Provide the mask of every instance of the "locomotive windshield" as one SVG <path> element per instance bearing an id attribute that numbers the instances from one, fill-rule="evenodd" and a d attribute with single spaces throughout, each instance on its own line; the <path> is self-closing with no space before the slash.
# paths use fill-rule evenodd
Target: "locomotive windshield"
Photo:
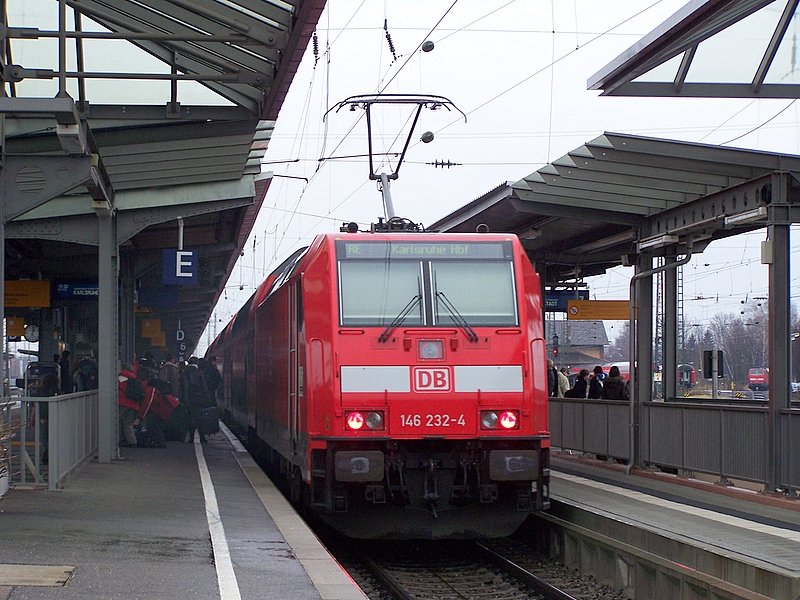
<path id="1" fill-rule="evenodd" d="M 478 242 L 472 243 L 430 242 L 352 242 L 337 240 L 337 256 L 339 268 L 340 322 L 342 326 L 387 326 L 391 324 L 409 326 L 511 326 L 519 324 L 513 269 L 512 248 L 510 242 Z"/>

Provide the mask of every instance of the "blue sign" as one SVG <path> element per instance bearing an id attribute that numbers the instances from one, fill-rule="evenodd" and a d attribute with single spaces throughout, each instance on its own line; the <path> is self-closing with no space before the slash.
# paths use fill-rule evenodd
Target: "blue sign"
<path id="1" fill-rule="evenodd" d="M 55 295 L 58 300 L 79 300 L 83 299 L 97 301 L 99 294 L 99 288 L 98 283 L 58 282 L 55 287 Z"/>
<path id="2" fill-rule="evenodd" d="M 163 250 L 163 268 L 162 283 L 165 285 L 191 285 L 197 283 L 198 273 L 198 257 L 197 252 L 185 250 Z"/>
<path id="3" fill-rule="evenodd" d="M 146 306 L 152 308 L 167 308 L 176 306 L 178 302 L 178 290 L 175 288 L 168 288 L 160 287 L 156 288 L 146 287 L 142 287 L 137 290 L 137 297 L 136 301 L 139 306 Z"/>
<path id="4" fill-rule="evenodd" d="M 577 290 L 556 290 L 546 292 L 545 301 L 545 311 L 552 312 L 567 312 L 567 300 L 589 300 L 589 290 L 585 289 Z"/>

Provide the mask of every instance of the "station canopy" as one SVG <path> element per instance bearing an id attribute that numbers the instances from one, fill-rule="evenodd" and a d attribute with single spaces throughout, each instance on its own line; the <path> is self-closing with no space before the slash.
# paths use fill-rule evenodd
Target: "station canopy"
<path id="1" fill-rule="evenodd" d="M 693 0 L 587 80 L 587 89 L 602 90 L 602 95 L 683 97 L 796 98 L 800 96 L 800 67 L 797 55 L 798 21 L 798 3 L 794 0 Z"/>
<path id="2" fill-rule="evenodd" d="M 670 242 L 679 253 L 682 242 L 691 238 L 696 253 L 711 241 L 765 226 L 767 215 L 766 207 L 771 201 L 772 174 L 789 172 L 794 186 L 800 179 L 800 156 L 606 132 L 516 182 L 504 183 L 428 227 L 432 231 L 473 232 L 483 223 L 489 230 L 516 233 L 548 286 L 603 273 L 610 267 L 633 263 L 634 255 L 643 249 L 662 250 Z"/>
<path id="3" fill-rule="evenodd" d="M 179 319 L 189 343 L 197 343 L 251 230 L 271 179 L 260 168 L 282 103 L 325 4 L 324 0 L 135 0 L 9 0 L 4 3 L 2 66 L 5 94 L 0 100 L 4 120 L 5 181 L 6 279 L 37 278 L 65 281 L 97 281 L 97 212 L 116 211 L 121 255 L 129 258 L 138 290 L 161 287 L 161 251 L 179 246 L 179 223 L 183 222 L 183 247 L 199 254 L 199 284 L 176 289 L 173 298 L 145 308 L 168 333 L 176 330 Z M 71 164 L 84 165 L 90 160 L 91 182 L 72 174 Z"/>

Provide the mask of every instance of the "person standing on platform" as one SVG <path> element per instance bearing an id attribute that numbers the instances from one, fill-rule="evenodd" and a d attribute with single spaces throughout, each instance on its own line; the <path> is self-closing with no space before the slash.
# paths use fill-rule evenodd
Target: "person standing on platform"
<path id="1" fill-rule="evenodd" d="M 143 439 L 139 438 L 139 445 L 154 448 L 166 448 L 165 426 L 172 414 L 177 401 L 172 394 L 161 390 L 164 382 L 157 379 L 155 370 L 140 366 L 137 376 L 144 389 L 144 398 L 140 406 L 139 419 L 143 423 L 146 434 Z M 175 402 L 170 402 L 170 398 Z"/>
<path id="2" fill-rule="evenodd" d="M 557 371 L 554 365 L 554 362 L 550 359 L 546 359 L 547 374 L 548 396 L 551 397 L 555 397 L 557 394 L 558 384 Z"/>
<path id="3" fill-rule="evenodd" d="M 70 350 L 64 350 L 59 361 L 61 388 L 61 392 L 65 394 L 73 392 L 73 383 L 69 357 L 70 357 Z"/>
<path id="4" fill-rule="evenodd" d="M 588 382 L 589 371 L 586 369 L 581 369 L 577 377 L 575 384 L 565 395 L 565 397 L 576 398 L 586 398 L 588 393 L 588 389 L 589 385 Z"/>
<path id="5" fill-rule="evenodd" d="M 96 362 L 92 356 L 84 356 L 79 360 L 72 377 L 74 391 L 81 391 L 94 390 L 98 388 L 98 371 Z"/>
<path id="6" fill-rule="evenodd" d="M 199 359 L 198 366 L 205 376 L 207 385 L 210 405 L 216 406 L 217 390 L 222 381 L 222 378 L 216 364 L 216 355 L 211 355 L 207 358 L 203 358 Z"/>
<path id="7" fill-rule="evenodd" d="M 629 393 L 626 383 L 622 378 L 620 372 L 619 367 L 615 365 L 610 368 L 609 376 L 606 379 L 603 384 L 603 398 L 607 399 L 622 400 L 629 400 Z"/>
<path id="8" fill-rule="evenodd" d="M 588 399 L 599 399 L 603 397 L 603 379 L 606 377 L 600 365 L 594 367 L 593 371 L 590 377 L 588 395 Z"/>
<path id="9" fill-rule="evenodd" d="M 172 354 L 168 353 L 165 360 L 158 373 L 158 378 L 163 381 L 167 382 L 171 388 L 171 393 L 180 399 L 179 393 L 180 377 L 178 366 Z"/>
<path id="10" fill-rule="evenodd" d="M 202 409 L 210 405 L 207 382 L 205 376 L 198 366 L 199 360 L 196 356 L 191 356 L 181 375 L 178 396 L 181 402 L 186 406 L 188 413 L 188 422 L 184 442 L 192 443 L 195 430 L 199 433 L 201 441 L 205 442 L 205 436 L 199 428 L 200 424 L 200 413 Z"/>
<path id="11" fill-rule="evenodd" d="M 558 380 L 557 387 L 557 397 L 565 397 L 566 392 L 570 390 L 570 385 L 569 380 L 566 374 L 567 368 L 563 367 L 559 370 L 557 370 L 557 376 Z"/>
<path id="12" fill-rule="evenodd" d="M 158 375 L 159 379 L 168 384 L 171 394 L 180 400 L 180 370 L 174 357 L 171 353 L 167 353 L 165 362 L 161 365 Z M 166 431 L 167 439 L 174 440 L 183 441 L 185 433 L 188 427 L 188 412 L 184 403 L 180 402 L 166 425 Z"/>

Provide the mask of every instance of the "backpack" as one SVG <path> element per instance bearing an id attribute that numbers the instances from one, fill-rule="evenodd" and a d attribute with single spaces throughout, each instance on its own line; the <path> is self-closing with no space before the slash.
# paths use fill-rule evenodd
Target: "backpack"
<path id="1" fill-rule="evenodd" d="M 208 389 L 204 383 L 204 379 L 201 375 L 199 368 L 194 368 L 189 367 L 184 371 L 185 383 L 184 389 L 187 397 L 182 399 L 186 402 L 200 406 L 204 406 L 208 404 Z"/>
<path id="2" fill-rule="evenodd" d="M 150 379 L 149 383 L 163 394 L 166 395 L 174 393 L 172 386 L 169 382 L 162 379 Z"/>
<path id="3" fill-rule="evenodd" d="M 137 403 L 141 403 L 144 398 L 144 388 L 141 383 L 141 382 L 133 378 L 129 378 L 126 383 L 125 394 L 129 399 Z"/>

